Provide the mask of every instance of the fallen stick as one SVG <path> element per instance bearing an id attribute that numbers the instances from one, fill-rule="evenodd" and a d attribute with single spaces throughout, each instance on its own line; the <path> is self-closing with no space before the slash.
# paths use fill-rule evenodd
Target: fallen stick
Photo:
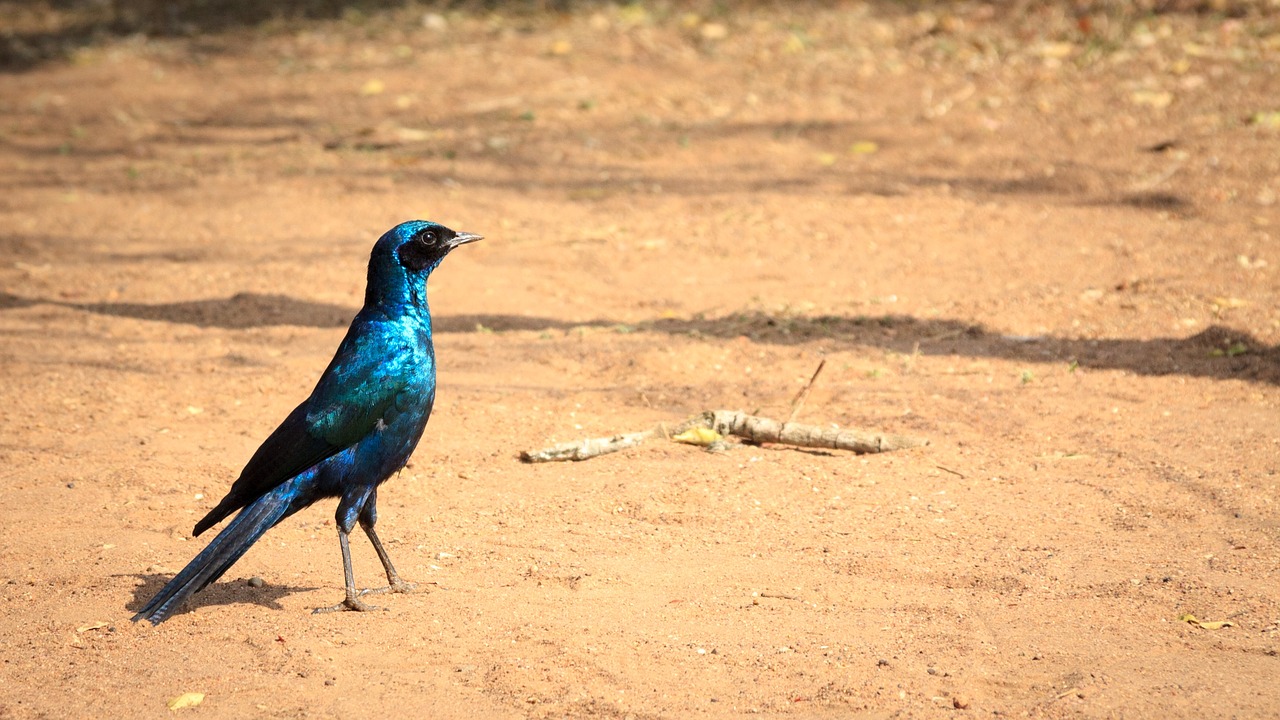
<path id="1" fill-rule="evenodd" d="M 634 447 L 655 434 L 655 430 L 623 434 L 600 438 L 590 438 L 578 441 L 563 443 L 536 451 L 523 451 L 519 458 L 526 463 L 533 463 L 563 461 L 580 461 Z"/>
<path id="2" fill-rule="evenodd" d="M 878 453 L 927 445 L 929 440 L 910 436 L 878 433 L 853 429 L 843 429 L 795 423 L 786 423 L 737 411 L 719 411 L 704 412 L 699 419 L 702 424 L 722 435 L 732 435 L 754 443 L 777 443 L 801 447 L 848 450 L 859 454 Z"/>
<path id="3" fill-rule="evenodd" d="M 668 434 L 662 426 L 652 430 L 562 443 L 545 449 L 521 452 L 520 459 L 528 463 L 584 460 L 636 446 L 659 433 L 667 437 L 673 437 L 695 427 L 708 428 L 723 436 L 732 435 L 752 443 L 775 443 L 801 447 L 847 450 L 858 454 L 877 453 L 928 445 L 929 440 L 910 436 L 887 434 L 851 429 L 841 429 L 794 423 L 786 423 L 737 411 L 707 411 L 681 423 Z"/>

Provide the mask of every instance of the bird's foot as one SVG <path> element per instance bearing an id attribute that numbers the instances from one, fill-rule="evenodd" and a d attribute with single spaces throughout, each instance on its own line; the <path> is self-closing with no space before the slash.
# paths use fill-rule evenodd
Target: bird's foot
<path id="1" fill-rule="evenodd" d="M 352 611 L 362 612 L 382 610 L 388 609 L 368 604 L 360 600 L 358 595 L 353 594 L 346 597 L 341 603 L 328 607 L 317 608 L 313 610 L 313 614 L 319 614 L 335 612 Z"/>
<path id="2" fill-rule="evenodd" d="M 416 590 L 418 586 L 414 583 L 405 582 L 397 577 L 390 582 L 389 586 L 384 587 L 364 589 L 359 594 L 360 596 L 393 593 L 410 593 Z"/>

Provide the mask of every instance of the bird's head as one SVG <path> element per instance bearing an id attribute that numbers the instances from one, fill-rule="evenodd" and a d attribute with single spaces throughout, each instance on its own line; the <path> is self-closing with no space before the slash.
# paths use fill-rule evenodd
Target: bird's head
<path id="1" fill-rule="evenodd" d="M 458 232 L 434 222 L 416 220 L 403 223 L 390 230 L 384 237 L 394 249 L 394 256 L 397 262 L 408 271 L 413 273 L 424 272 L 428 273 L 435 268 L 452 249 L 461 245 L 480 240 L 482 236 L 464 232 Z"/>
<path id="2" fill-rule="evenodd" d="M 482 239 L 480 235 L 456 231 L 434 222 L 414 220 L 399 224 L 384 234 L 375 245 L 370 261 L 367 300 L 400 300 L 401 291 L 408 291 L 411 296 L 418 296 L 425 287 L 426 278 L 453 248 Z"/>

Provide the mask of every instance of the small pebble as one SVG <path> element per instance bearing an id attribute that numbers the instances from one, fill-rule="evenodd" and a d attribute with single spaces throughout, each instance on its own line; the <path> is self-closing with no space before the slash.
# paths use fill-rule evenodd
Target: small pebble
<path id="1" fill-rule="evenodd" d="M 330 678 L 325 680 L 324 683 L 327 686 L 331 686 L 335 685 L 336 681 L 334 679 Z"/>
<path id="2" fill-rule="evenodd" d="M 250 578 L 247 583 L 250 587 L 257 588 L 262 588 L 265 584 L 264 580 L 260 577 L 255 576 Z"/>
<path id="3" fill-rule="evenodd" d="M 75 483 L 73 482 L 67 482 L 66 487 L 70 489 L 74 489 L 75 487 Z"/>
<path id="4" fill-rule="evenodd" d="M 890 665 L 889 661 L 885 659 L 880 659 L 876 662 L 878 667 L 889 667 Z"/>
<path id="5" fill-rule="evenodd" d="M 970 702 L 966 695 L 955 695 L 953 698 L 953 707 L 957 709 L 968 709 Z"/>

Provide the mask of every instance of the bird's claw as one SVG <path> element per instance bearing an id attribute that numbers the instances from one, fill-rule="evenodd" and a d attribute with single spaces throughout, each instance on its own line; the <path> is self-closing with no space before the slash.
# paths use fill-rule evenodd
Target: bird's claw
<path id="1" fill-rule="evenodd" d="M 358 595 L 349 595 L 341 603 L 328 607 L 317 608 L 313 610 L 313 614 L 319 614 L 348 611 L 364 612 L 382 610 L 386 610 L 387 608 L 372 605 L 365 603 L 359 599 Z"/>
<path id="2" fill-rule="evenodd" d="M 406 582 L 397 578 L 386 587 L 370 588 L 360 591 L 359 596 L 393 593 L 411 593 L 417 589 L 417 584 Z"/>

